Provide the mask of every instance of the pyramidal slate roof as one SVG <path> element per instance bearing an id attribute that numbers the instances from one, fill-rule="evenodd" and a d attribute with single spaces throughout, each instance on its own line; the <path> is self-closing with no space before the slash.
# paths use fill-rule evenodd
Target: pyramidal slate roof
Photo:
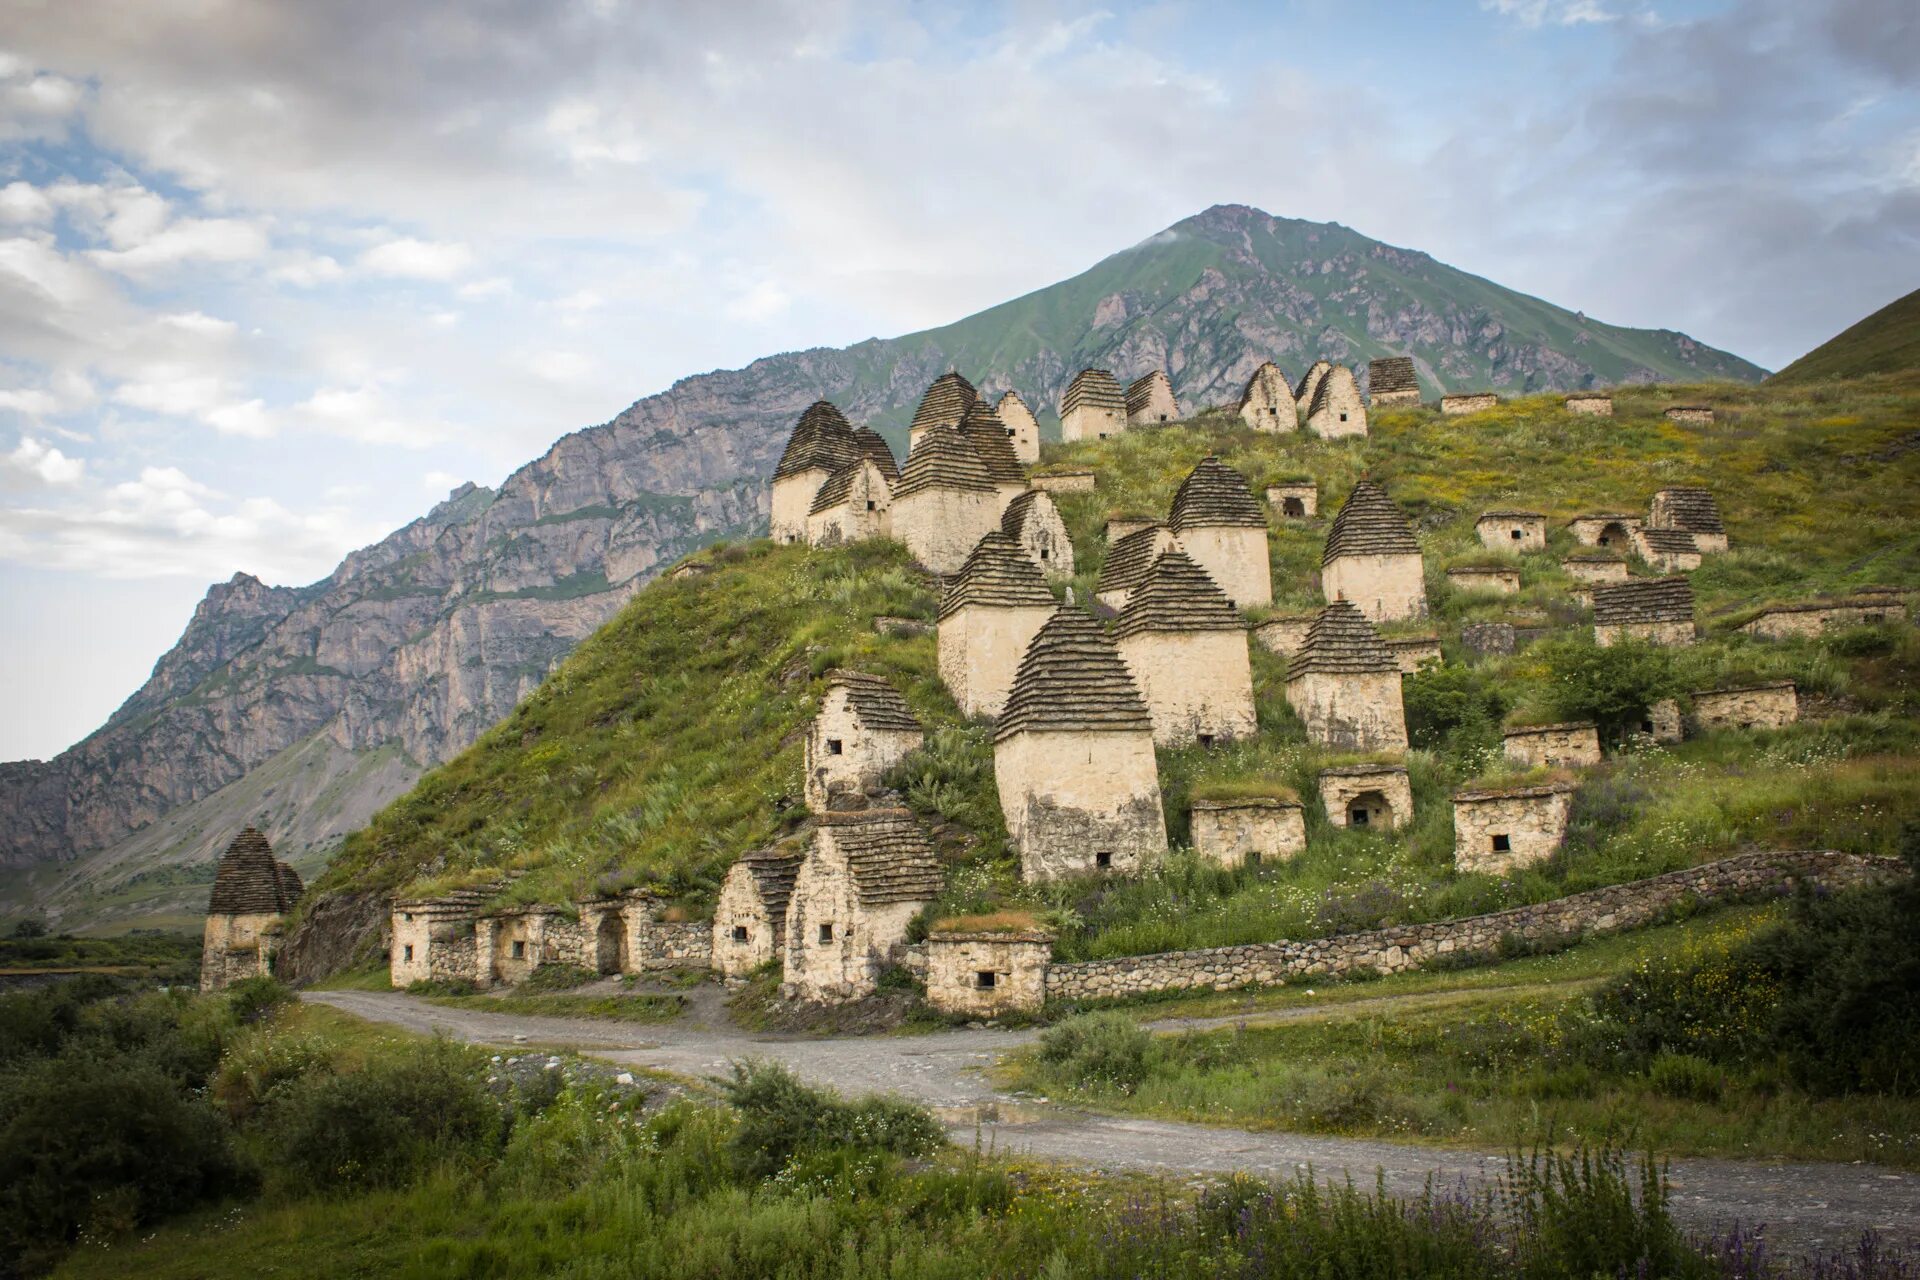
<path id="1" fill-rule="evenodd" d="M 1371 622 L 1348 600 L 1336 600 L 1321 610 L 1312 623 L 1301 645 L 1290 657 L 1287 674 L 1289 681 L 1310 673 L 1357 674 L 1395 672 L 1399 669 L 1394 655 Z"/>
<path id="2" fill-rule="evenodd" d="M 1699 553 L 1699 547 L 1694 534 L 1683 528 L 1665 528 L 1643 527 L 1636 532 L 1650 551 L 1665 555 Z"/>
<path id="3" fill-rule="evenodd" d="M 910 432 L 936 425 L 957 425 L 964 415 L 967 408 L 979 398 L 976 389 L 965 377 L 955 370 L 941 375 L 932 382 L 923 396 L 910 423 Z"/>
<path id="4" fill-rule="evenodd" d="M 851 495 L 853 481 L 863 466 L 869 459 L 862 457 L 855 460 L 832 473 L 816 493 L 808 514 L 818 514 L 829 510 L 847 501 Z"/>
<path id="5" fill-rule="evenodd" d="M 775 469 L 774 479 L 786 478 L 812 468 L 834 471 L 854 460 L 856 453 L 853 429 L 839 410 L 828 401 L 818 400 L 803 411 Z"/>
<path id="6" fill-rule="evenodd" d="M 975 546 L 960 570 L 954 577 L 940 604 L 938 616 L 942 621 L 961 608 L 969 606 L 1006 607 L 1053 607 L 1056 602 L 1039 569 L 1024 553 L 1014 538 L 1004 531 L 989 531 Z"/>
<path id="7" fill-rule="evenodd" d="M 1598 625 L 1614 625 L 1657 622 L 1692 622 L 1694 615 L 1694 594 L 1689 580 L 1680 575 L 1593 587 L 1594 622 Z"/>
<path id="8" fill-rule="evenodd" d="M 1246 383 L 1236 409 L 1244 410 L 1254 397 L 1255 388 L 1261 384 L 1264 375 L 1271 371 L 1273 376 L 1283 385 L 1288 385 L 1284 375 L 1273 361 L 1267 360 L 1256 368 Z"/>
<path id="9" fill-rule="evenodd" d="M 1419 391 L 1417 372 L 1412 358 L 1408 356 L 1374 358 L 1369 363 L 1369 389 L 1372 394 L 1394 392 Z"/>
<path id="10" fill-rule="evenodd" d="M 1694 486 L 1675 486 L 1661 489 L 1655 499 L 1664 498 L 1664 506 L 1672 518 L 1674 528 L 1696 533 L 1725 533 L 1725 528 L 1715 499 L 1710 489 Z"/>
<path id="11" fill-rule="evenodd" d="M 1126 396 L 1111 372 L 1103 368 L 1087 368 L 1076 374 L 1066 391 L 1062 401 L 1061 412 L 1063 416 L 1081 405 L 1125 411 L 1127 404 Z"/>
<path id="12" fill-rule="evenodd" d="M 976 400 L 968 407 L 960 429 L 979 453 L 989 476 L 997 485 L 1005 483 L 1026 485 L 1026 476 L 1015 452 L 1005 423 L 984 400 Z"/>
<path id="13" fill-rule="evenodd" d="M 1128 413 L 1133 414 L 1146 409 L 1150 403 L 1157 384 L 1165 387 L 1168 398 L 1172 398 L 1171 384 L 1163 370 L 1156 369 L 1132 382 L 1126 389 L 1125 402 Z"/>
<path id="14" fill-rule="evenodd" d="M 1343 376 L 1350 384 L 1352 380 L 1351 371 L 1342 366 L 1328 366 L 1313 383 L 1311 394 L 1306 410 L 1309 417 L 1318 413 L 1326 404 L 1332 394 L 1332 389 L 1338 377 Z M 1357 396 L 1357 384 L 1354 389 Z"/>
<path id="15" fill-rule="evenodd" d="M 783 918 L 799 870 L 804 861 L 804 852 L 788 847 L 777 847 L 750 851 L 739 860 L 751 878 L 757 894 L 768 911 L 770 919 L 779 920 Z"/>
<path id="16" fill-rule="evenodd" d="M 1171 505 L 1169 525 L 1175 532 L 1202 526 L 1221 526 L 1266 528 L 1265 512 L 1242 474 L 1209 455 L 1199 463 L 1180 485 Z"/>
<path id="17" fill-rule="evenodd" d="M 938 856 L 921 825 L 907 809 L 882 809 L 842 815 L 823 815 L 820 821 L 846 859 L 862 906 L 929 900 L 938 897 L 944 887 L 944 877 Z"/>
<path id="18" fill-rule="evenodd" d="M 1023 731 L 1060 732 L 1152 732 L 1150 713 L 1116 648 L 1093 617 L 1070 605 L 1060 608 L 1038 632 L 1020 662 L 1004 710 L 994 726 L 996 742 Z"/>
<path id="19" fill-rule="evenodd" d="M 863 724 L 870 729 L 886 731 L 919 732 L 922 727 L 898 691 L 882 677 L 866 673 L 836 669 L 828 674 L 828 689 L 846 689 L 850 706 Z"/>
<path id="20" fill-rule="evenodd" d="M 895 490 L 896 498 L 932 488 L 993 492 L 996 486 L 979 452 L 968 438 L 953 428 L 936 426 L 926 430 L 901 469 L 900 481 Z"/>
<path id="21" fill-rule="evenodd" d="M 1145 577 L 1163 546 L 1167 532 L 1165 525 L 1154 523 L 1121 539 L 1109 548 L 1095 586 L 1096 595 L 1111 591 L 1132 591 Z"/>
<path id="22" fill-rule="evenodd" d="M 898 480 L 899 476 L 898 464 L 887 442 L 877 433 L 863 427 L 853 432 L 852 440 L 856 453 L 873 461 L 888 479 L 890 484 Z"/>
<path id="23" fill-rule="evenodd" d="M 1333 522 L 1323 553 L 1323 566 L 1342 555 L 1420 554 L 1420 547 L 1408 521 L 1377 483 L 1364 477 L 1355 486 Z"/>
<path id="24" fill-rule="evenodd" d="M 1228 596 L 1197 563 L 1178 549 L 1166 550 L 1156 559 L 1119 614 L 1115 630 L 1117 639 L 1148 632 L 1244 631 L 1246 624 Z"/>
<path id="25" fill-rule="evenodd" d="M 271 846 L 264 834 L 248 825 L 230 844 L 218 862 L 208 909 L 210 915 L 283 914 L 290 909 L 302 890 L 301 880 L 292 869 L 274 858 Z"/>
<path id="26" fill-rule="evenodd" d="M 1057 517 L 1057 505 L 1045 490 L 1029 489 L 1014 498 L 1002 516 L 1001 527 L 1003 533 L 1016 540 L 1020 538 L 1027 524 L 1042 509 L 1053 509 Z"/>
<path id="27" fill-rule="evenodd" d="M 1296 401 L 1307 404 L 1332 367 L 1331 363 L 1323 358 L 1314 362 L 1304 374 L 1295 392 Z"/>

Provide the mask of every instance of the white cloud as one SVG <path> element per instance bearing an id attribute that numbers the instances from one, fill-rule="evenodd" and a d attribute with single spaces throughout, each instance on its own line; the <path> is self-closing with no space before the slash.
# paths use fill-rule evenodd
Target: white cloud
<path id="1" fill-rule="evenodd" d="M 567 351 L 545 351 L 532 354 L 526 361 L 527 368 L 537 377 L 558 384 L 576 383 L 585 379 L 593 370 L 593 362 L 587 357 L 577 352 Z"/>
<path id="2" fill-rule="evenodd" d="M 198 311 L 182 313 L 171 313 L 159 317 L 160 323 L 198 337 L 224 339 L 232 337 L 237 331 L 237 325 L 232 321 L 217 318 Z"/>
<path id="3" fill-rule="evenodd" d="M 512 282 L 503 277 L 492 277 L 461 286 L 457 294 L 464 299 L 477 299 L 510 295 L 513 291 Z"/>
<path id="4" fill-rule="evenodd" d="M 321 390 L 296 407 L 296 412 L 312 430 L 367 443 L 422 448 L 444 439 L 449 433 L 442 424 L 403 415 L 385 392 L 371 384 L 353 388 L 330 388 Z"/>
<path id="5" fill-rule="evenodd" d="M 0 219 L 8 222 L 28 224 L 42 224 L 52 219 L 54 211 L 53 203 L 32 184 L 17 180 L 0 189 Z"/>
<path id="6" fill-rule="evenodd" d="M 223 434 L 255 438 L 269 438 L 278 433 L 278 423 L 274 415 L 267 411 L 264 400 L 257 399 L 221 406 L 206 413 L 205 420 Z"/>
<path id="7" fill-rule="evenodd" d="M 736 296 L 726 305 L 725 312 L 729 317 L 750 322 L 765 322 L 783 313 L 791 306 L 792 298 L 774 281 L 761 281 Z"/>
<path id="8" fill-rule="evenodd" d="M 12 452 L 0 458 L 0 477 L 24 479 L 48 486 L 71 486 L 81 481 L 85 466 L 84 460 L 69 458 L 58 449 L 28 436 L 22 436 Z"/>
<path id="9" fill-rule="evenodd" d="M 428 491 L 435 494 L 445 494 L 462 483 L 461 478 L 453 473 L 440 470 L 429 470 L 422 478 L 423 487 Z"/>
<path id="10" fill-rule="evenodd" d="M 262 227 L 242 220 L 223 218 L 219 219 L 183 219 L 140 238 L 130 248 L 90 251 L 88 257 L 111 270 L 138 275 L 194 262 L 227 263 L 255 260 L 266 253 L 270 241 Z M 123 231 L 115 239 L 135 237 Z"/>
<path id="11" fill-rule="evenodd" d="M 408 237 L 391 240 L 366 251 L 358 261 L 362 269 L 379 276 L 430 281 L 446 281 L 461 275 L 473 264 L 473 254 L 464 244 L 430 242 Z"/>
<path id="12" fill-rule="evenodd" d="M 345 274 L 345 270 L 333 257 L 323 254 L 302 254 L 287 261 L 268 274 L 271 281 L 307 288 L 340 280 Z"/>

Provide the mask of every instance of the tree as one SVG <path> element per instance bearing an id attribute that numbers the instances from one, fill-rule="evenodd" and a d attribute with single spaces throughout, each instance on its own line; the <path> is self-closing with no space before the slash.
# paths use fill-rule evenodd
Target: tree
<path id="1" fill-rule="evenodd" d="M 1533 657 L 1544 662 L 1549 671 L 1548 699 L 1559 719 L 1595 721 L 1604 736 L 1617 738 L 1642 719 L 1654 703 L 1679 693 L 1679 680 L 1670 654 L 1661 648 L 1634 641 L 1603 647 L 1586 640 L 1561 640 L 1544 643 L 1535 649 Z"/>

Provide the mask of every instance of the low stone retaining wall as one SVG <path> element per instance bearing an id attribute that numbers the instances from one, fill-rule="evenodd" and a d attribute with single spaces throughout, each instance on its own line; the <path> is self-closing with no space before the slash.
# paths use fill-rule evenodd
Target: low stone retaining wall
<path id="1" fill-rule="evenodd" d="M 1274 985 L 1309 976 L 1341 977 L 1361 968 L 1387 973 L 1423 967 L 1441 956 L 1493 956 L 1506 935 L 1536 941 L 1583 934 L 1606 934 L 1649 925 L 1684 899 L 1707 901 L 1745 896 L 1812 878 L 1830 887 L 1843 887 L 1898 874 L 1899 862 L 1827 851 L 1764 852 L 1745 854 L 1654 877 L 1466 919 L 1411 925 L 1299 942 L 1288 941 L 1050 965 L 1045 983 L 1048 1000 L 1104 999 L 1183 990 L 1229 990 L 1250 985 Z"/>

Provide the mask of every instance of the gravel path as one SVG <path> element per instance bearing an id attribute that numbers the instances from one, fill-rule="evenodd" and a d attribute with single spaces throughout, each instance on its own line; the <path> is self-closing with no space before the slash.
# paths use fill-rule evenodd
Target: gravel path
<path id="1" fill-rule="evenodd" d="M 1378 1171 L 1393 1195 L 1418 1195 L 1428 1179 L 1477 1182 L 1504 1169 L 1504 1155 L 1362 1139 L 1251 1131 L 1130 1117 L 1100 1116 L 998 1093 L 983 1072 L 998 1056 L 1037 1037 L 1037 1031 L 955 1030 L 924 1035 L 825 1039 L 755 1034 L 707 1025 L 641 1025 L 503 1014 L 442 1007 L 396 993 L 305 992 L 304 999 L 419 1032 L 440 1031 L 473 1044 L 567 1046 L 606 1060 L 699 1077 L 723 1074 L 736 1059 L 761 1058 L 783 1062 L 804 1078 L 851 1094 L 878 1091 L 910 1097 L 938 1109 L 956 1142 L 1103 1168 L 1203 1174 L 1233 1172 L 1285 1177 L 1310 1167 L 1320 1175 L 1371 1187 Z M 1781 1163 L 1682 1158 L 1670 1167 L 1675 1213 L 1690 1227 L 1702 1229 L 1734 1220 L 1763 1224 L 1778 1246 L 1841 1248 L 1868 1228 L 1920 1246 L 1920 1175 L 1867 1164 Z M 1324 1017 L 1339 1010 L 1310 1008 L 1154 1025 L 1166 1029 Z"/>

